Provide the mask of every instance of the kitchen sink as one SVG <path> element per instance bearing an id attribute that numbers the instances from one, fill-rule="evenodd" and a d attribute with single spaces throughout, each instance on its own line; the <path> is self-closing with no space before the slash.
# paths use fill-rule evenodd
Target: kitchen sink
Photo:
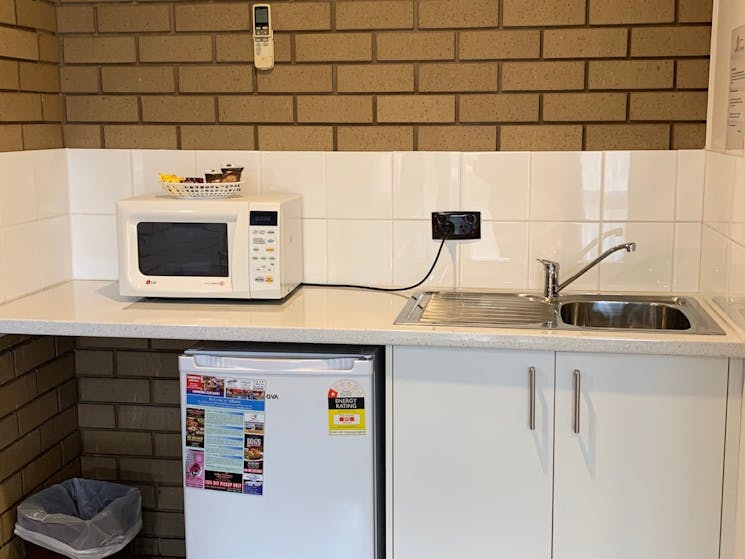
<path id="1" fill-rule="evenodd" d="M 562 296 L 552 299 L 530 294 L 444 291 L 426 291 L 415 293 L 394 322 L 400 324 L 526 328 L 545 328 L 571 330 L 647 331 L 713 335 L 723 335 L 723 331 L 694 298 L 675 296 L 592 295 Z"/>

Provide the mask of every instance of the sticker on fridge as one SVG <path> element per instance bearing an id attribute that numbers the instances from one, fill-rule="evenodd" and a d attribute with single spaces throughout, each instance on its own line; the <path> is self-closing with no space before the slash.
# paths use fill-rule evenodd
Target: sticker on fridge
<path id="1" fill-rule="evenodd" d="M 205 410 L 196 408 L 186 408 L 186 446 L 189 447 L 204 448 L 205 418 Z"/>
<path id="2" fill-rule="evenodd" d="M 187 450 L 185 456 L 185 484 L 187 487 L 204 488 L 204 452 L 193 450 Z"/>
<path id="3" fill-rule="evenodd" d="M 328 391 L 328 426 L 330 435 L 354 435 L 365 434 L 366 430 L 365 409 L 365 397 L 363 388 L 356 381 L 348 379 L 342 379 L 335 382 Z"/>

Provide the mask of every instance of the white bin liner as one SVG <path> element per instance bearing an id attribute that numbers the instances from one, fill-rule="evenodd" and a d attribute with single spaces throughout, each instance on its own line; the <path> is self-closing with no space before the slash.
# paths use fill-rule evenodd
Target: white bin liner
<path id="1" fill-rule="evenodd" d="M 141 528 L 141 495 L 138 489 L 114 483 L 74 478 L 49 487 L 24 500 L 17 508 L 17 521 L 14 532 L 19 537 L 42 547 L 73 559 L 100 559 L 120 551 L 134 538 Z"/>

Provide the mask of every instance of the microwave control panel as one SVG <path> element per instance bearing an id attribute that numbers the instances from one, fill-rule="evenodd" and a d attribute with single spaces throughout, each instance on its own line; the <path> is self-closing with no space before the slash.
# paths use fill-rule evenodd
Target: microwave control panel
<path id="1" fill-rule="evenodd" d="M 249 230 L 249 262 L 250 270 L 249 275 L 252 287 L 259 287 L 274 288 L 279 281 L 279 235 L 278 212 L 274 211 L 250 211 Z"/>

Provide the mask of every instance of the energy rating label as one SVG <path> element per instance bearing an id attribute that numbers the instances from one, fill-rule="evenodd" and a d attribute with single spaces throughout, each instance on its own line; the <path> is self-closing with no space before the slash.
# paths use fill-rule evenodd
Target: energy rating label
<path id="1" fill-rule="evenodd" d="M 335 382 L 328 391 L 328 426 L 330 435 L 364 435 L 366 431 L 365 404 L 365 397 L 363 389 L 356 381 L 347 379 L 342 379 Z"/>

